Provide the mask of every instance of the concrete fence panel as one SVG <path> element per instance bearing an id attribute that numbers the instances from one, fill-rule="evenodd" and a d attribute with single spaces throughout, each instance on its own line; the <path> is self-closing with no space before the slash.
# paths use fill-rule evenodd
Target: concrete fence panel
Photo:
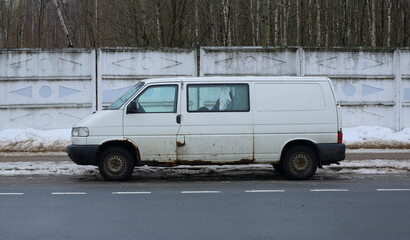
<path id="1" fill-rule="evenodd" d="M 380 125 L 396 129 L 400 128 L 399 118 L 391 117 L 398 114 L 400 106 L 399 99 L 397 95 L 397 85 L 399 81 L 396 77 L 397 76 L 394 67 L 396 59 L 393 51 L 385 50 L 348 50 L 342 51 L 338 49 L 329 49 L 325 50 L 317 49 L 305 49 L 305 60 L 302 68 L 305 76 L 326 76 L 331 78 L 335 88 L 337 97 L 341 105 L 341 113 L 343 126 L 350 127 L 360 125 Z"/>
<path id="2" fill-rule="evenodd" d="M 92 112 L 95 108 L 95 65 L 94 50 L 82 49 L 49 50 L 33 49 L 11 49 L 9 50 L 0 50 L 0 85 L 1 89 L 0 102 L 0 129 L 15 128 L 24 128 L 49 129 L 66 127 L 70 127 L 77 121 Z"/>
<path id="3" fill-rule="evenodd" d="M 359 50 L 339 49 L 311 49 L 304 49 L 305 53 L 304 75 L 312 75 L 341 76 L 354 76 L 358 77 L 377 76 L 393 76 L 393 52 L 385 50 Z"/>
<path id="4" fill-rule="evenodd" d="M 137 81 L 148 78 L 188 76 L 197 76 L 197 63 L 195 50 L 179 49 L 170 49 L 148 50 L 133 48 L 103 48 L 98 50 L 98 68 L 99 100 L 99 110 L 102 106 L 106 106 L 117 99 L 133 85 L 135 85 Z"/>
<path id="5" fill-rule="evenodd" d="M 401 115 L 401 120 L 402 128 L 406 128 L 410 127 L 410 50 L 406 49 L 408 50 L 402 50 L 399 52 L 400 56 L 400 66 L 399 68 L 401 76 L 402 82 L 401 80 L 401 85 L 398 89 L 398 91 L 402 100 L 402 107 L 400 115 Z"/>
<path id="6" fill-rule="evenodd" d="M 298 48 L 270 48 L 254 47 L 244 48 L 240 47 L 236 48 L 229 48 L 205 47 L 200 49 L 200 76 L 219 76 L 226 75 L 230 76 L 241 75 L 266 76 L 278 76 L 280 75 L 295 76 L 299 75 L 298 53 Z"/>

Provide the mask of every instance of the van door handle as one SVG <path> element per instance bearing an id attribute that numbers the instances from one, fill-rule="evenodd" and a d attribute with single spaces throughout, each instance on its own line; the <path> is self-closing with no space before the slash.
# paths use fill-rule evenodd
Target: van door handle
<path id="1" fill-rule="evenodd" d="M 181 123 L 182 115 L 180 114 L 179 113 L 176 117 L 176 121 L 179 125 Z"/>

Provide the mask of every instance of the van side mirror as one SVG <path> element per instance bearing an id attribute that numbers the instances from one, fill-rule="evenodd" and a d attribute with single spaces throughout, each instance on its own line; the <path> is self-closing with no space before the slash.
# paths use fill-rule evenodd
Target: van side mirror
<path id="1" fill-rule="evenodd" d="M 127 107 L 127 114 L 133 114 L 138 112 L 137 109 L 137 103 L 136 101 L 132 101 Z"/>
<path id="2" fill-rule="evenodd" d="M 127 107 L 127 114 L 144 113 L 145 113 L 145 110 L 139 102 L 138 100 L 135 100 L 131 102 Z"/>

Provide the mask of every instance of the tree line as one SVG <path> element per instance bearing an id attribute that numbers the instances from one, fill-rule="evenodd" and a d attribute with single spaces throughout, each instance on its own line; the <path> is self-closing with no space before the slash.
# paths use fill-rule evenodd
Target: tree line
<path id="1" fill-rule="evenodd" d="M 50 48 L 73 47 L 175 47 L 188 48 L 202 46 L 268 46 L 343 47 L 410 47 L 410 0 L 0 0 L 0 48 Z"/>

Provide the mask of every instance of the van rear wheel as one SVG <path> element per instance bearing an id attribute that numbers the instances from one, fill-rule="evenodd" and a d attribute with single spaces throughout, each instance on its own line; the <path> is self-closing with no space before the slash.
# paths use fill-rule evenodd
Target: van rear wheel
<path id="1" fill-rule="evenodd" d="M 126 180 L 130 178 L 134 170 L 135 164 L 130 153 L 126 150 L 122 148 L 118 147 L 113 147 L 106 150 L 100 155 L 99 164 L 99 171 L 102 176 L 104 180 L 115 181 L 122 181 Z"/>
<path id="2" fill-rule="evenodd" d="M 315 153 L 309 148 L 305 146 L 299 146 L 292 148 L 288 151 L 287 151 L 282 162 L 282 167 L 284 175 L 289 178 L 295 180 L 303 180 L 308 179 L 314 175 L 317 169 L 317 157 Z"/>

